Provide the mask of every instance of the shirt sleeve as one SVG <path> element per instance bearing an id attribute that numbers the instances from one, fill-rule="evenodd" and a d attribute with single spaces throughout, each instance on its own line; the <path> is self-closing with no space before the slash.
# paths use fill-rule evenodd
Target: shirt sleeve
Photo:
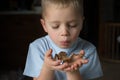
<path id="1" fill-rule="evenodd" d="M 25 68 L 23 74 L 30 77 L 38 77 L 40 73 L 42 66 L 44 59 L 43 61 L 44 57 L 43 59 L 44 56 L 42 50 L 41 52 L 41 48 L 40 50 L 36 45 L 30 44 L 27 57 Z"/>
<path id="2" fill-rule="evenodd" d="M 89 56 L 88 54 L 88 58 L 89 62 L 85 65 L 86 69 L 84 75 L 85 80 L 88 79 L 93 79 L 101 77 L 103 74 L 101 66 L 98 55 L 97 54 L 96 48 L 88 50 Z"/>

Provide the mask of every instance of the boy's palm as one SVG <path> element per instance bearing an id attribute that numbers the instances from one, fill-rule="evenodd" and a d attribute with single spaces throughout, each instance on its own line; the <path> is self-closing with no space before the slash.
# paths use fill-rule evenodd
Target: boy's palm
<path id="1" fill-rule="evenodd" d="M 68 68 L 68 63 L 65 63 L 61 65 L 60 63 L 62 62 L 59 60 L 56 61 L 52 59 L 52 49 L 51 49 L 47 51 L 45 55 L 44 63 L 46 68 L 52 70 L 56 70 L 63 71 L 67 66 Z"/>

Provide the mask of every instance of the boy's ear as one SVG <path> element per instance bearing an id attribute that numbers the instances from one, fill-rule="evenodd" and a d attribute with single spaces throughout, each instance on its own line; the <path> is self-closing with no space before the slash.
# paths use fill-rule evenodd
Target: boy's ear
<path id="1" fill-rule="evenodd" d="M 40 19 L 40 23 L 41 23 L 43 28 L 46 33 L 47 31 L 47 27 L 46 29 L 45 21 L 42 19 Z"/>

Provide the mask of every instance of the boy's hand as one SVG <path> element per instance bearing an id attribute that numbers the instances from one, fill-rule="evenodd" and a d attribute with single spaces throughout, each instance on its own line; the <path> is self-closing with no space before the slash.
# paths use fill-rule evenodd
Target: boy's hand
<path id="1" fill-rule="evenodd" d="M 51 49 L 47 51 L 45 55 L 44 61 L 44 65 L 43 66 L 47 68 L 45 69 L 54 70 L 64 71 L 62 70 L 67 69 L 65 68 L 69 66 L 68 63 L 65 63 L 61 65 L 60 63 L 62 62 L 59 60 L 56 61 L 52 59 L 52 49 Z"/>
<path id="2" fill-rule="evenodd" d="M 85 54 L 84 50 L 81 50 L 79 54 L 79 55 L 75 56 L 73 56 L 70 63 L 69 62 L 70 67 L 67 68 L 63 71 L 67 71 L 66 72 L 78 70 L 82 65 L 88 63 L 88 60 L 87 59 L 83 59 L 80 55 L 83 55 Z"/>

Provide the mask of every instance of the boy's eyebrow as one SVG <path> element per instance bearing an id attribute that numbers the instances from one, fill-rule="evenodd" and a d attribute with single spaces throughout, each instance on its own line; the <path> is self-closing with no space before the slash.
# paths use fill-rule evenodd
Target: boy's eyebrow
<path id="1" fill-rule="evenodd" d="M 50 21 L 50 23 L 61 23 L 58 21 Z"/>
<path id="2" fill-rule="evenodd" d="M 68 21 L 68 23 L 74 22 L 78 22 L 78 20 L 72 20 Z M 51 23 L 60 23 L 60 21 L 48 21 Z"/>
<path id="3" fill-rule="evenodd" d="M 70 23 L 73 22 L 78 22 L 80 20 L 78 19 L 72 19 L 67 21 Z"/>

